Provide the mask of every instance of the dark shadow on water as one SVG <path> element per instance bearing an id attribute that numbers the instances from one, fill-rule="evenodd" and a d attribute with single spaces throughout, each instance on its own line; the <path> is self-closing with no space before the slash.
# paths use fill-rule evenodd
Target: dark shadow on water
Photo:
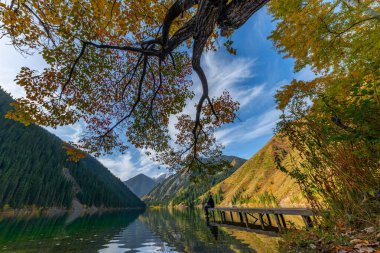
<path id="1" fill-rule="evenodd" d="M 210 221 L 208 216 L 206 216 L 206 224 L 210 230 L 210 231 L 214 237 L 217 242 L 218 238 L 218 232 L 219 234 L 218 226 L 214 225 L 212 225 L 211 226 Z"/>

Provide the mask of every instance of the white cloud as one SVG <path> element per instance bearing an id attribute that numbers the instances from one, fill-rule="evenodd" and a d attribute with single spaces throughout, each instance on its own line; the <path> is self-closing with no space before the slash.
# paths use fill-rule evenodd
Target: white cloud
<path id="1" fill-rule="evenodd" d="M 242 107 L 253 98 L 261 93 L 261 86 L 254 86 L 247 91 L 246 88 L 241 86 L 240 84 L 254 77 L 252 70 L 255 63 L 255 59 L 239 57 L 229 58 L 223 58 L 222 55 L 212 52 L 208 52 L 204 54 L 203 61 L 203 67 L 209 82 L 210 96 L 220 96 L 224 90 L 228 90 L 232 94 L 233 98 L 246 101 Z M 198 88 L 198 98 L 200 95 L 200 88 L 201 86 L 198 77 L 193 77 L 193 81 Z"/>
<path id="2" fill-rule="evenodd" d="M 44 66 L 44 61 L 40 55 L 35 55 L 27 57 L 20 54 L 14 47 L 10 45 L 10 41 L 4 37 L 0 42 L 0 86 L 6 91 L 11 93 L 14 98 L 19 98 L 25 96 L 25 92 L 23 88 L 15 84 L 15 80 L 16 76 L 20 70 L 24 66 L 28 66 L 34 69 L 41 70 Z"/>
<path id="3" fill-rule="evenodd" d="M 266 87 L 266 83 L 254 85 L 250 83 L 249 87 L 241 85 L 244 83 L 246 85 L 249 80 L 255 77 L 253 73 L 255 63 L 255 59 L 251 59 L 242 57 L 236 57 L 232 59 L 223 58 L 220 54 L 210 52 L 204 54 L 203 68 L 208 79 L 211 96 L 219 96 L 224 90 L 228 90 L 233 98 L 238 100 L 240 104 L 240 111 L 251 111 L 250 104 L 259 97 L 259 101 L 266 100 L 269 96 L 271 99 L 276 90 L 282 82 L 278 83 L 275 87 Z M 250 112 L 251 117 L 243 122 L 238 122 L 231 126 L 227 126 L 223 129 L 216 132 L 216 139 L 225 146 L 234 143 L 241 143 L 253 140 L 264 135 L 271 135 L 281 112 L 273 108 L 265 113 L 260 111 L 259 114 L 254 113 L 254 117 Z M 197 76 L 193 76 L 196 98 L 198 99 L 201 94 L 200 83 Z M 196 99 L 187 105 L 186 112 L 191 115 L 195 114 L 194 104 L 198 101 Z"/>
<path id="4" fill-rule="evenodd" d="M 136 170 L 136 166 L 133 160 L 131 153 L 127 153 L 123 155 L 120 155 L 114 158 L 108 157 L 98 158 L 99 161 L 112 172 L 115 176 L 119 177 L 122 181 L 124 181 L 133 176 L 134 171 Z"/>
<path id="5" fill-rule="evenodd" d="M 236 97 L 240 97 L 239 98 L 240 107 L 242 108 L 249 104 L 253 99 L 262 94 L 265 85 L 263 84 L 264 85 L 255 86 L 249 89 L 245 90 L 237 91 L 236 93 Z"/>
<path id="6" fill-rule="evenodd" d="M 102 157 L 98 159 L 103 165 L 109 169 L 112 173 L 118 177 L 123 181 L 125 181 L 132 177 L 136 176 L 138 174 L 142 173 L 152 178 L 168 172 L 167 169 L 156 162 L 151 160 L 149 156 L 145 152 L 145 150 L 138 150 L 133 148 L 132 147 L 133 151 L 129 151 L 124 154 L 113 157 Z"/>
<path id="7" fill-rule="evenodd" d="M 241 109 L 250 103 L 253 99 L 262 94 L 264 86 L 264 84 L 253 86 L 248 89 L 240 84 L 254 77 L 252 70 L 254 66 L 255 60 L 253 59 L 241 57 L 235 57 L 231 59 L 223 56 L 219 53 L 211 52 L 207 52 L 203 54 L 202 63 L 202 67 L 207 77 L 209 88 L 209 93 L 210 97 L 220 96 L 223 91 L 227 90 L 231 93 L 232 98 L 239 101 Z M 187 103 L 182 113 L 195 117 L 196 110 L 194 106 L 198 101 L 202 93 L 201 83 L 195 72 L 192 76 L 193 84 L 193 90 L 195 94 L 194 98 Z M 170 118 L 169 131 L 170 136 L 174 138 L 174 137 L 177 132 L 174 125 L 178 122 L 175 115 Z"/>
<path id="8" fill-rule="evenodd" d="M 75 143 L 79 142 L 80 139 L 83 132 L 83 125 L 80 123 L 76 123 L 72 125 L 62 126 L 60 126 L 56 128 L 46 127 L 45 128 L 52 133 L 60 137 L 62 140 L 67 141 L 73 142 Z"/>
<path id="9" fill-rule="evenodd" d="M 245 142 L 250 141 L 259 137 L 272 134 L 275 126 L 279 119 L 280 111 L 273 108 L 272 110 L 268 111 L 261 115 L 252 117 L 245 121 L 234 126 L 220 130 L 215 133 L 217 140 L 221 143 L 226 146 L 233 143 L 237 142 L 241 143 Z"/>

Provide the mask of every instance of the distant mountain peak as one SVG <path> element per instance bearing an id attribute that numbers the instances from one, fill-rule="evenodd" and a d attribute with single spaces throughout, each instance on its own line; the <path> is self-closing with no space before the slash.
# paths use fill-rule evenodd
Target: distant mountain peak
<path id="1" fill-rule="evenodd" d="M 125 185 L 136 195 L 141 198 L 143 196 L 152 190 L 157 184 L 157 182 L 153 179 L 142 173 L 139 173 L 139 174 L 131 178 L 124 182 Z"/>
<path id="2" fill-rule="evenodd" d="M 150 178 L 150 177 L 142 173 L 140 173 L 135 176 L 131 178 L 134 178 L 139 177 Z M 128 180 L 127 179 L 127 181 L 128 181 Z"/>

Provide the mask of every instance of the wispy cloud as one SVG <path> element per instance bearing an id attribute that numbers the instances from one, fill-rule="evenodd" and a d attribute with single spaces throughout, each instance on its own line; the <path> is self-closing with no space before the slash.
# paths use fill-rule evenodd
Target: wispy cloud
<path id="1" fill-rule="evenodd" d="M 84 130 L 84 125 L 78 122 L 72 125 L 62 126 L 56 127 L 58 128 L 45 127 L 47 130 L 58 136 L 63 140 L 65 141 L 77 143 L 79 141 Z"/>
<path id="2" fill-rule="evenodd" d="M 228 90 L 234 99 L 239 99 L 242 108 L 250 101 L 261 93 L 263 85 L 260 85 L 248 88 L 245 84 L 248 80 L 254 78 L 255 76 L 252 71 L 255 64 L 255 59 L 251 58 L 239 57 L 230 58 L 223 55 L 212 52 L 208 52 L 204 54 L 203 61 L 203 67 L 209 82 L 210 96 L 220 96 L 224 90 Z M 201 95 L 200 83 L 198 77 L 193 76 L 194 83 L 197 88 L 197 95 Z"/>
<path id="3" fill-rule="evenodd" d="M 226 90 L 230 92 L 232 98 L 239 101 L 241 109 L 246 106 L 255 98 L 260 95 L 263 91 L 265 84 L 256 85 L 247 87 L 246 82 L 255 77 L 252 71 L 255 63 L 255 59 L 251 58 L 238 57 L 230 58 L 220 53 L 210 52 L 205 52 L 202 58 L 202 66 L 208 80 L 210 97 L 216 97 L 221 95 Z M 193 84 L 192 88 L 195 94 L 194 98 L 188 102 L 182 113 L 195 117 L 196 110 L 194 106 L 198 101 L 202 94 L 202 88 L 199 78 L 194 72 L 192 76 Z M 173 138 L 177 132 L 174 126 L 177 121 L 176 116 L 172 116 L 170 119 L 169 129 L 169 133 Z"/>
<path id="4" fill-rule="evenodd" d="M 116 176 L 120 178 L 123 182 L 124 181 L 133 176 L 133 172 L 137 170 L 136 165 L 133 161 L 133 157 L 131 153 L 129 151 L 128 153 L 114 157 L 107 157 L 99 158 L 98 160 L 106 167 Z"/>
<path id="5" fill-rule="evenodd" d="M 220 143 L 221 143 L 225 146 L 236 142 L 241 143 L 248 142 L 259 137 L 273 134 L 273 130 L 275 126 L 279 119 L 280 111 L 274 108 L 266 112 L 261 115 L 251 117 L 245 121 L 237 124 L 237 125 L 217 131 L 216 133 L 216 137 Z"/>

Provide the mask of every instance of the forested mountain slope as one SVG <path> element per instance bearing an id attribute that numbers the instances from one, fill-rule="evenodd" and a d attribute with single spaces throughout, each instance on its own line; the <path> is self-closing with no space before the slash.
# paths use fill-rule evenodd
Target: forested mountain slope
<path id="1" fill-rule="evenodd" d="M 142 198 L 147 203 L 151 205 L 184 205 L 189 206 L 198 205 L 202 203 L 199 201 L 198 197 L 205 193 L 208 189 L 207 184 L 203 183 L 196 184 L 190 181 L 190 174 L 184 171 L 180 171 L 175 174 L 170 176 L 160 183 L 149 193 Z M 246 160 L 238 157 L 232 156 L 223 156 L 222 159 L 227 161 L 231 163 L 232 167 L 223 169 L 218 173 L 210 177 L 209 184 L 212 186 L 223 180 L 233 173 L 236 169 L 240 167 Z"/>
<path id="2" fill-rule="evenodd" d="M 72 201 L 76 197 L 83 205 L 101 207 L 140 207 L 145 206 L 122 182 L 113 175 L 93 157 L 88 156 L 76 163 L 67 160 L 66 151 L 62 148 L 63 144 L 62 140 L 40 127 L 35 125 L 26 126 L 4 117 L 7 111 L 11 109 L 10 105 L 12 98 L 0 88 L 0 207 L 9 206 L 13 208 L 19 208 L 33 205 L 45 207 L 60 207 L 67 208 L 71 206 Z"/>
<path id="3" fill-rule="evenodd" d="M 127 187 L 136 195 L 139 197 L 141 197 L 150 192 L 157 184 L 157 182 L 153 179 L 143 174 L 139 174 L 134 177 L 124 182 Z"/>
<path id="4" fill-rule="evenodd" d="M 216 202 L 220 206 L 246 206 L 250 207 L 269 206 L 273 207 L 278 206 L 286 207 L 297 206 L 306 206 L 306 201 L 302 196 L 300 189 L 296 182 L 283 172 L 276 168 L 275 159 L 275 153 L 277 149 L 287 150 L 287 155 L 283 157 L 282 166 L 291 171 L 290 159 L 299 159 L 297 155 L 291 151 L 288 142 L 274 136 L 267 144 L 243 165 L 230 176 L 212 188 Z M 200 199 L 204 198 L 204 195 Z"/>

